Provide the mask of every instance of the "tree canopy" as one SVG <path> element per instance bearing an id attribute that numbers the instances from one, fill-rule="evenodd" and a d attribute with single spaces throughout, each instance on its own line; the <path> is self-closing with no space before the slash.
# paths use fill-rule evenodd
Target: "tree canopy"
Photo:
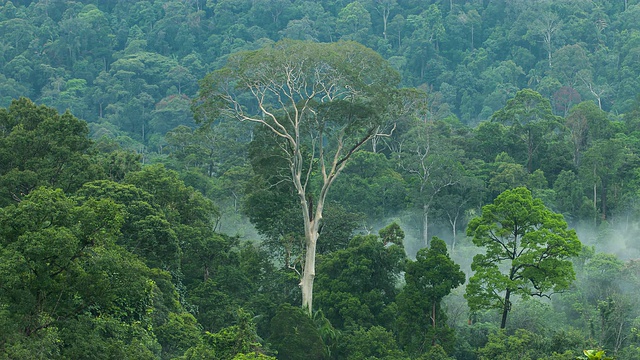
<path id="1" fill-rule="evenodd" d="M 574 231 L 569 229 L 562 216 L 546 208 L 540 199 L 534 199 L 528 189 L 520 187 L 503 192 L 491 204 L 483 206 L 481 216 L 475 218 L 470 221 L 467 231 L 468 236 L 472 236 L 474 245 L 484 248 L 485 252 L 474 256 L 471 267 L 475 274 L 469 279 L 465 295 L 472 310 L 487 308 L 497 308 L 502 310 L 501 328 L 505 328 L 507 317 L 512 305 L 511 295 L 546 297 L 568 288 L 575 275 L 570 257 L 579 255 L 581 248 L 581 244 Z"/>

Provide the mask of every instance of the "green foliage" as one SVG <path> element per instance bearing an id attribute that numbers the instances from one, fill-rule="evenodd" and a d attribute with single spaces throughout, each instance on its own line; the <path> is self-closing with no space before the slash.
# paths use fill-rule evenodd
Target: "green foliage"
<path id="1" fill-rule="evenodd" d="M 329 198 L 340 203 L 351 212 L 361 213 L 366 215 L 367 220 L 374 223 L 395 215 L 406 207 L 408 200 L 405 182 L 400 173 L 394 170 L 393 162 L 383 154 L 362 151 L 355 154 L 343 172 L 343 176 L 337 179 L 332 188 L 333 192 Z"/>
<path id="2" fill-rule="evenodd" d="M 366 36 L 371 26 L 371 16 L 370 14 L 359 1 L 355 1 L 346 5 L 339 13 L 336 22 L 338 32 L 342 35 L 342 39 L 358 41 L 362 43 L 366 43 Z"/>
<path id="3" fill-rule="evenodd" d="M 257 333 L 269 337 L 269 322 L 280 303 L 300 301 L 297 274 L 284 268 L 302 265 L 303 224 L 297 191 L 281 182 L 290 174 L 288 164 L 273 156 L 283 143 L 255 146 L 263 164 L 248 164 L 244 147 L 251 139 L 260 141 L 261 131 L 213 116 L 206 118 L 211 126 L 195 130 L 189 103 L 198 96 L 196 80 L 236 59 L 251 54 L 245 74 L 277 79 L 263 70 L 268 63 L 306 58 L 310 68 L 322 60 L 334 70 L 356 65 L 344 78 L 365 80 L 358 84 L 396 87 L 398 75 L 377 78 L 378 70 L 392 67 L 402 74 L 402 86 L 421 86 L 428 101 L 423 103 L 405 98 L 401 102 L 372 86 L 358 102 L 313 103 L 328 135 L 302 144 L 305 162 L 321 144 L 334 151 L 341 142 L 332 137 L 342 131 L 362 136 L 360 125 L 389 120 L 395 123 L 375 130 L 391 136 L 374 136 L 373 153 L 356 154 L 333 185 L 322 218 L 318 255 L 347 249 L 354 230 L 392 216 L 403 220 L 408 253 L 451 228 L 451 257 L 463 259 L 476 253 L 455 232 L 478 214 L 481 203 L 517 186 L 526 186 L 573 226 L 598 226 L 593 237 L 599 252 L 574 260 L 577 282 L 544 308 L 524 300 L 510 316 L 510 323 L 544 337 L 543 346 L 516 346 L 526 335 L 491 342 L 514 358 L 573 359 L 584 349 L 600 348 L 620 359 L 638 359 L 638 283 L 637 258 L 639 80 L 640 6 L 635 0 L 586 2 L 440 1 L 427 4 L 413 0 L 305 1 L 268 0 L 214 1 L 11 1 L 0 4 L 0 108 L 0 151 L 0 238 L 0 358 L 179 358 L 187 347 L 189 358 L 217 358 L 214 348 L 199 340 L 199 328 L 215 333 L 234 325 L 234 311 L 239 305 L 263 317 L 256 319 Z M 344 313 L 387 328 L 324 326 L 320 336 L 336 358 L 340 334 L 368 338 L 376 349 L 393 349 L 391 332 L 398 335 L 399 304 L 389 303 L 382 315 L 372 315 L 380 299 L 357 292 L 337 292 Z M 472 312 L 473 325 L 466 326 L 467 309 L 454 292 L 442 303 L 457 334 L 456 358 L 476 359 L 475 349 L 484 349 L 490 312 Z M 271 251 L 241 242 L 248 230 L 236 230 L 242 203 Z M 355 44 L 335 44 L 338 38 L 357 40 L 382 55 L 363 65 Z M 310 200 L 317 204 L 322 175 L 317 161 L 309 185 Z M 283 37 L 317 42 L 288 53 L 280 52 Z M 245 92 L 237 102 L 248 115 L 260 111 Z M 436 345 L 423 358 L 447 357 Z M 266 96 L 275 109 L 284 90 Z M 369 357 L 366 346 L 354 338 L 358 353 Z M 366 271 L 368 262 L 354 259 L 354 269 Z M 382 243 L 393 244 L 394 232 L 380 235 Z M 421 168 L 430 170 L 431 178 L 412 176 Z M 235 357 L 268 357 L 250 350 Z M 428 144 L 434 156 L 419 162 Z M 229 82 L 229 92 L 239 94 L 238 82 Z M 287 111 L 277 111 L 276 119 L 285 119 Z M 424 233 L 423 241 L 412 241 L 418 232 Z M 152 167 L 142 171 L 142 164 L 163 163 Z M 307 135 L 315 126 L 300 128 Z M 559 329 L 568 324 L 580 330 Z M 20 96 L 30 96 L 38 106 Z"/>
<path id="4" fill-rule="evenodd" d="M 515 97 L 507 101 L 506 106 L 493 114 L 492 121 L 501 123 L 509 127 L 510 135 L 516 138 L 523 145 L 519 147 L 523 152 L 513 152 L 512 156 L 520 161 L 529 174 L 543 165 L 540 155 L 543 148 L 553 142 L 560 124 L 560 118 L 553 115 L 551 108 L 550 102 L 535 91 L 528 89 L 524 89 L 516 93 Z"/>
<path id="5" fill-rule="evenodd" d="M 603 350 L 585 350 L 583 351 L 584 355 L 583 359 L 594 360 L 613 360 L 613 358 L 605 355 L 605 351 Z"/>
<path id="6" fill-rule="evenodd" d="M 425 353 L 418 359 L 423 360 L 452 360 L 453 358 L 448 356 L 444 349 L 439 345 L 435 345 L 435 346 L 430 347 L 428 352 Z"/>
<path id="7" fill-rule="evenodd" d="M 244 354 L 240 353 L 235 356 L 232 360 L 276 360 L 276 358 L 274 357 L 265 355 L 260 353 L 252 352 L 250 353 Z"/>
<path id="8" fill-rule="evenodd" d="M 616 255 L 603 253 L 596 253 L 592 251 L 583 256 L 577 276 L 576 290 L 563 295 L 559 304 L 564 311 L 569 315 L 573 326 L 582 328 L 589 337 L 596 340 L 594 344 L 614 353 L 616 357 L 625 358 L 622 354 L 623 348 L 629 358 L 633 358 L 634 348 L 637 341 L 634 334 L 638 315 L 637 311 L 638 307 L 636 291 L 638 280 L 636 276 L 637 270 L 637 265 L 635 261 L 622 262 Z M 593 344 L 582 345 L 582 349 L 594 346 Z"/>
<path id="9" fill-rule="evenodd" d="M 406 86 L 433 85 L 434 98 L 459 118 L 472 123 L 486 119 L 520 89 L 530 87 L 553 100 L 553 109 L 561 114 L 583 99 L 594 100 L 603 109 L 623 113 L 632 109 L 638 86 L 634 52 L 639 39 L 634 21 L 637 7 L 628 1 L 604 5 L 563 2 L 559 4 L 482 3 L 462 4 L 439 2 L 420 7 L 413 1 L 343 1 L 274 1 L 220 1 L 117 3 L 15 2 L 0 20 L 0 30 L 5 34 L 0 59 L 4 88 L 2 105 L 8 105 L 11 97 L 31 95 L 63 112 L 67 107 L 91 122 L 107 118 L 144 141 L 149 140 L 149 125 L 155 106 L 168 96 L 181 95 L 194 96 L 197 78 L 221 65 L 230 53 L 258 48 L 266 43 L 286 38 L 331 42 L 341 38 L 359 41 L 398 63 Z M 188 124 L 189 118 L 174 118 Z M 86 90 L 77 84 L 86 81 Z"/>
<path id="10" fill-rule="evenodd" d="M 322 256 L 318 262 L 318 273 L 316 283 L 316 301 L 318 308 L 322 310 L 331 324 L 339 328 L 360 327 L 369 327 L 373 325 L 389 326 L 393 323 L 392 304 L 397 293 L 396 284 L 403 268 L 405 257 L 404 250 L 401 246 L 401 242 L 404 235 L 398 227 L 393 224 L 381 231 L 387 238 L 382 239 L 373 235 L 364 236 L 360 235 L 353 238 L 346 249 L 339 250 Z M 392 230 L 395 234 L 395 243 L 389 242 L 385 244 Z"/>
<path id="11" fill-rule="evenodd" d="M 19 201 L 39 186 L 45 186 L 62 189 L 66 192 L 71 192 L 77 189 L 85 182 L 95 179 L 101 173 L 90 161 L 87 154 L 91 143 L 87 136 L 88 130 L 86 123 L 74 117 L 69 112 L 59 115 L 56 110 L 43 105 L 38 106 L 26 98 L 13 101 L 8 109 L 0 109 L 0 178 L 0 206 Z"/>
<path id="12" fill-rule="evenodd" d="M 168 314 L 168 320 L 163 324 L 154 328 L 153 331 L 157 338 L 159 343 L 163 345 L 163 357 L 168 358 L 173 358 L 184 354 L 186 350 L 197 345 L 202 342 L 201 330 L 195 317 L 189 313 L 185 312 L 178 314 L 172 312 Z"/>
<path id="13" fill-rule="evenodd" d="M 527 171 L 523 165 L 515 163 L 514 159 L 510 157 L 507 153 L 501 153 L 496 158 L 492 165 L 494 169 L 491 173 L 491 178 L 489 179 L 487 187 L 491 194 L 495 197 L 507 190 L 526 185 L 527 183 Z"/>
<path id="14" fill-rule="evenodd" d="M 108 359 L 118 358 L 127 359 L 158 359 L 161 349 L 153 335 L 143 324 L 137 323 L 127 324 L 109 317 L 98 317 L 82 316 L 75 320 L 71 320 L 69 326 L 62 329 L 60 343 L 69 345 L 62 352 L 62 358 L 83 358 Z"/>
<path id="15" fill-rule="evenodd" d="M 583 193 L 581 190 L 582 186 L 574 171 L 561 171 L 553 185 L 553 189 L 556 196 L 555 201 L 555 208 L 566 216 L 571 216 L 575 214 L 579 214 L 583 201 Z"/>
<path id="16" fill-rule="evenodd" d="M 610 139 L 594 141 L 592 145 L 584 154 L 581 163 L 580 174 L 585 184 L 591 185 L 593 189 L 591 196 L 594 210 L 601 214 L 602 218 L 606 219 L 615 203 L 611 204 L 608 196 L 611 189 L 625 179 L 625 168 L 637 161 L 637 155 L 630 152 L 626 138 L 620 136 Z"/>
<path id="17" fill-rule="evenodd" d="M 106 358 L 154 358 L 160 349 L 153 335 L 145 329 L 150 326 L 156 287 L 149 269 L 140 261 L 115 243 L 123 218 L 121 207 L 110 200 L 89 199 L 80 201 L 66 197 L 61 190 L 38 188 L 17 205 L 4 208 L 0 214 L 2 226 L 0 252 L 3 265 L 0 270 L 2 289 L 0 301 L 3 310 L 1 323 L 10 324 L 2 338 L 9 352 L 24 351 L 24 340 L 32 338 L 46 346 L 42 351 L 63 357 L 82 358 L 92 353 L 102 355 Z M 112 331 L 113 337 L 105 336 Z"/>
<path id="18" fill-rule="evenodd" d="M 415 356 L 425 354 L 431 347 L 438 345 L 448 352 L 452 351 L 454 342 L 452 329 L 446 324 L 446 316 L 442 310 L 442 301 L 451 291 L 465 282 L 465 276 L 458 265 L 450 258 L 444 241 L 434 236 L 430 248 L 421 249 L 416 256 L 416 261 L 407 263 L 405 273 L 405 286 L 397 298 L 399 312 L 398 323 L 398 328 L 400 343 L 407 352 Z"/>
<path id="19" fill-rule="evenodd" d="M 162 208 L 168 220 L 174 222 L 186 225 L 197 226 L 206 226 L 218 215 L 214 204 L 192 188 L 187 186 L 180 180 L 177 172 L 168 170 L 163 165 L 154 165 L 143 168 L 140 172 L 129 173 L 124 182 L 132 184 L 152 195 L 156 204 Z"/>
<path id="20" fill-rule="evenodd" d="M 255 318 L 252 317 L 250 313 L 241 308 L 237 308 L 235 312 L 235 325 L 226 327 L 215 333 L 205 332 L 202 342 L 194 346 L 187 350 L 182 358 L 187 359 L 223 359 L 227 360 L 238 359 L 271 359 L 273 358 L 265 355 L 262 347 L 261 340 L 256 332 Z"/>
<path id="21" fill-rule="evenodd" d="M 405 236 L 404 232 L 395 221 L 379 231 L 379 235 L 382 241 L 385 246 L 389 244 L 394 244 L 402 247 Z"/>
<path id="22" fill-rule="evenodd" d="M 117 243 L 123 246 L 133 253 L 141 256 L 149 266 L 166 269 L 178 269 L 180 260 L 181 252 L 175 230 L 155 202 L 155 198 L 150 194 L 132 185 L 120 184 L 105 180 L 86 183 L 77 193 L 85 198 L 109 199 L 123 206 L 125 214 L 125 220 Z"/>
<path id="23" fill-rule="evenodd" d="M 570 257 L 580 254 L 581 244 L 573 230 L 569 230 L 562 216 L 547 209 L 539 199 L 533 199 L 530 191 L 525 188 L 516 188 L 502 193 L 495 199 L 494 203 L 483 207 L 482 215 L 471 220 L 466 234 L 473 237 L 474 245 L 486 248 L 486 253 L 475 255 L 472 265 L 475 274 L 470 278 L 465 296 L 472 311 L 489 308 L 502 308 L 502 319 L 501 328 L 505 328 L 507 315 L 511 307 L 510 295 L 531 296 L 548 296 L 552 293 L 567 289 L 575 275 Z"/>
<path id="24" fill-rule="evenodd" d="M 540 354 L 539 351 L 542 340 L 540 335 L 526 331 L 519 328 L 513 335 L 508 335 L 502 330 L 497 331 L 489 335 L 489 341 L 484 347 L 478 350 L 479 360 L 486 360 L 493 359 L 500 360 L 514 359 L 515 358 L 528 360 L 537 359 Z"/>
<path id="25" fill-rule="evenodd" d="M 409 359 L 405 355 L 399 348 L 392 333 L 381 326 L 374 326 L 366 330 L 361 328 L 346 334 L 341 338 L 336 356 L 341 359 L 368 359 L 403 360 Z"/>
<path id="26" fill-rule="evenodd" d="M 278 353 L 278 359 L 284 360 L 303 359 L 328 359 L 328 353 L 321 336 L 314 324 L 305 311 L 300 308 L 292 306 L 288 304 L 281 304 L 275 315 L 271 320 L 271 335 L 268 341 Z"/>

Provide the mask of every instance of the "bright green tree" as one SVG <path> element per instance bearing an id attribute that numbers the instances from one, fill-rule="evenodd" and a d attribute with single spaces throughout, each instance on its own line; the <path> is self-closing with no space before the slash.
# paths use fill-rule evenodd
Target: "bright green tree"
<path id="1" fill-rule="evenodd" d="M 581 245 L 574 230 L 570 230 L 562 215 L 557 214 L 546 208 L 540 199 L 534 199 L 528 189 L 520 187 L 502 193 L 490 204 L 482 207 L 482 215 L 471 220 L 467 230 L 467 235 L 473 237 L 474 244 L 485 249 L 484 253 L 475 255 L 471 266 L 474 273 L 467 286 L 465 297 L 472 311 L 483 309 L 497 308 L 502 310 L 501 328 L 505 328 L 508 314 L 512 306 L 511 295 L 549 297 L 554 293 L 567 289 L 576 276 L 570 258 L 580 253 Z"/>
<path id="2" fill-rule="evenodd" d="M 606 355 L 604 350 L 584 350 L 583 352 L 585 356 L 578 359 L 593 360 L 613 360 L 613 358 Z"/>

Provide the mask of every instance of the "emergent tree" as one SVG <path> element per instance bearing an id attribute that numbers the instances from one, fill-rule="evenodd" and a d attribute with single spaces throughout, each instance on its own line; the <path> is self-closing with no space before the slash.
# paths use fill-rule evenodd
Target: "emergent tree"
<path id="1" fill-rule="evenodd" d="M 225 67 L 206 76 L 202 82 L 195 109 L 198 120 L 204 123 L 224 116 L 251 122 L 269 129 L 279 144 L 279 155 L 284 158 L 288 168 L 274 170 L 294 187 L 299 200 L 305 235 L 305 259 L 301 274 L 302 302 L 304 307 L 312 312 L 312 295 L 315 267 L 316 246 L 327 194 L 331 186 L 352 155 L 375 135 L 396 96 L 399 75 L 383 58 L 372 50 L 354 42 L 341 42 L 329 44 L 284 40 L 255 51 L 240 52 L 230 56 Z"/>
<path id="2" fill-rule="evenodd" d="M 582 246 L 574 230 L 570 230 L 561 214 L 557 214 L 546 208 L 540 199 L 533 199 L 530 191 L 522 186 L 502 193 L 490 204 L 482 207 L 482 215 L 471 220 L 467 230 L 467 235 L 472 236 L 474 244 L 485 248 L 485 253 L 475 255 L 471 267 L 475 273 L 469 280 L 465 296 L 472 311 L 485 308 L 502 308 L 501 328 L 505 328 L 508 313 L 511 307 L 511 295 L 549 297 L 552 293 L 565 290 L 576 277 L 570 257 L 578 255 Z"/>

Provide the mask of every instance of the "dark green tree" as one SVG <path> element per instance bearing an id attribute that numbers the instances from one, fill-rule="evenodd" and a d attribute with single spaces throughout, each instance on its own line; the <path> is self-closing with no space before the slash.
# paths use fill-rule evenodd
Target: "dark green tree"
<path id="1" fill-rule="evenodd" d="M 3 208 L 0 212 L 0 285 L 0 321 L 3 325 L 0 352 L 9 358 L 34 356 L 38 352 L 24 353 L 24 346 L 46 346 L 37 351 L 44 357 L 77 358 L 136 358 L 151 359 L 160 354 L 160 348 L 150 330 L 155 300 L 159 290 L 152 279 L 153 273 L 144 263 L 115 243 L 123 218 L 121 208 L 111 200 L 73 199 L 65 196 L 61 190 L 37 188 L 18 204 Z"/>
<path id="2" fill-rule="evenodd" d="M 406 351 L 415 356 L 425 353 L 433 346 L 439 345 L 451 353 L 453 346 L 453 331 L 446 323 L 446 316 L 441 306 L 442 301 L 451 291 L 465 282 L 465 276 L 460 267 L 449 256 L 445 242 L 435 236 L 431 241 L 431 248 L 424 248 L 418 251 L 416 261 L 406 264 L 405 277 L 406 284 L 397 300 L 399 313 L 398 324 L 400 343 Z"/>
<path id="3" fill-rule="evenodd" d="M 0 109 L 0 192 L 0 204 L 5 205 L 19 201 L 26 195 L 39 186 L 45 186 L 62 189 L 68 193 L 75 191 L 85 182 L 96 179 L 100 174 L 100 169 L 90 161 L 89 150 L 92 142 L 88 137 L 88 125 L 67 112 L 61 115 L 54 109 L 43 105 L 38 106 L 25 97 L 18 100 L 14 100 L 8 109 Z"/>
<path id="4" fill-rule="evenodd" d="M 611 212 L 611 208 L 615 205 L 615 199 L 610 199 L 611 190 L 616 188 L 616 185 L 625 180 L 627 173 L 626 168 L 637 162 L 637 155 L 632 152 L 628 142 L 629 139 L 623 136 L 619 136 L 611 139 L 595 141 L 592 145 L 583 155 L 579 172 L 581 178 L 584 184 L 588 184 L 591 189 L 591 197 L 594 213 L 601 215 L 602 220 L 606 220 Z M 598 223 L 597 217 L 594 222 Z"/>
<path id="5" fill-rule="evenodd" d="M 138 255 L 149 267 L 175 271 L 180 269 L 180 258 L 182 254 L 175 228 L 176 224 L 172 224 L 168 221 L 160 207 L 154 203 L 154 198 L 147 192 L 129 184 L 121 184 L 105 180 L 85 183 L 82 188 L 78 190 L 77 195 L 87 198 L 104 199 L 109 199 L 122 206 L 124 217 L 124 222 L 121 228 L 117 243 L 132 253 Z"/>
<path id="6" fill-rule="evenodd" d="M 271 334 L 268 341 L 278 353 L 278 359 L 285 360 L 309 359 L 318 360 L 329 359 L 326 347 L 320 333 L 311 319 L 307 314 L 305 310 L 286 304 L 282 304 L 278 309 L 275 315 L 271 320 Z"/>
<path id="7" fill-rule="evenodd" d="M 429 218 L 440 195 L 444 193 L 447 188 L 456 186 L 463 174 L 463 169 L 461 163 L 462 152 L 439 126 L 443 123 L 431 122 L 426 122 L 418 119 L 414 119 L 409 130 L 403 135 L 402 144 L 399 151 L 394 154 L 399 159 L 398 163 L 409 189 L 409 197 L 419 217 L 420 231 L 423 246 L 429 246 L 429 228 L 430 222 Z"/>
<path id="8" fill-rule="evenodd" d="M 393 333 L 382 326 L 374 326 L 367 329 L 361 328 L 346 334 L 340 339 L 340 343 L 338 347 L 338 351 L 334 354 L 334 358 L 351 360 L 364 359 L 371 360 L 375 359 L 392 360 L 405 360 L 410 359 L 399 348 Z"/>
<path id="9" fill-rule="evenodd" d="M 528 89 L 518 91 L 513 99 L 508 100 L 506 106 L 493 114 L 492 121 L 502 123 L 510 128 L 511 136 L 515 136 L 524 147 L 526 154 L 509 154 L 514 158 L 523 162 L 528 172 L 531 173 L 541 166 L 541 154 L 551 141 L 556 141 L 555 136 L 561 124 L 559 118 L 553 115 L 551 108 L 550 102 L 535 91 Z"/>
<path id="10" fill-rule="evenodd" d="M 546 355 L 540 345 L 543 343 L 542 335 L 538 334 L 522 329 L 516 329 L 515 334 L 509 335 L 503 330 L 498 330 L 488 335 L 488 341 L 486 345 L 478 350 L 479 360 L 505 360 L 517 358 L 526 359 L 539 359 L 541 355 Z M 558 359 L 563 359 L 566 357 L 562 357 Z M 575 359 L 574 355 L 571 359 Z"/>
<path id="11" fill-rule="evenodd" d="M 614 133 L 614 127 L 607 117 L 607 114 L 596 106 L 592 101 L 585 101 L 573 107 L 565 119 L 565 125 L 570 135 L 573 149 L 573 160 L 574 166 L 579 167 L 585 151 L 597 141 L 602 140 L 606 140 L 612 137 Z"/>
<path id="12" fill-rule="evenodd" d="M 319 259 L 318 267 L 319 273 L 317 280 L 317 304 L 334 327 L 341 328 L 357 328 L 361 326 L 367 328 L 373 325 L 379 325 L 387 327 L 393 324 L 395 315 L 393 303 L 397 293 L 396 284 L 404 265 L 405 255 L 402 243 L 404 234 L 398 225 L 394 223 L 380 231 L 380 236 L 370 235 L 358 235 L 353 238 L 346 249 L 338 250 L 323 256 Z"/>
<path id="13" fill-rule="evenodd" d="M 357 153 L 343 171 L 344 176 L 338 179 L 334 185 L 334 192 L 328 197 L 332 200 L 340 203 L 350 212 L 365 214 L 369 223 L 377 223 L 397 214 L 406 207 L 408 200 L 405 182 L 401 174 L 393 169 L 393 162 L 387 158 L 384 154 L 362 151 Z"/>

